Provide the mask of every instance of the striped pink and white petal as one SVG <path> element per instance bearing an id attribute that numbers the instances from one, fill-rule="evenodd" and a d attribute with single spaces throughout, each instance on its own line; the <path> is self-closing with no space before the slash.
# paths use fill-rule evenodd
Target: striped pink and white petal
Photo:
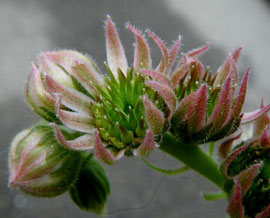
<path id="1" fill-rule="evenodd" d="M 213 128 L 215 132 L 216 132 L 222 128 L 226 123 L 230 117 L 231 111 L 231 103 L 232 105 L 231 96 L 231 79 L 232 78 L 228 77 L 220 92 L 216 105 L 209 119 L 208 120 L 208 124 L 213 123 Z"/>
<path id="2" fill-rule="evenodd" d="M 127 72 L 128 66 L 126 57 L 125 52 L 123 47 L 116 29 L 116 27 L 112 20 L 110 16 L 108 15 L 107 17 L 105 34 L 106 38 L 106 49 L 107 59 L 108 65 L 115 77 L 118 78 L 118 68 L 120 68 L 123 73 L 126 74 Z"/>
<path id="3" fill-rule="evenodd" d="M 262 108 L 256 110 L 252 112 L 246 113 L 244 113 L 241 121 L 242 124 L 246 124 L 254 121 L 262 116 L 266 113 L 269 112 L 270 108 L 270 104 Z"/>
<path id="4" fill-rule="evenodd" d="M 71 129 L 82 132 L 87 133 L 91 133 L 93 130 L 93 119 L 91 115 L 82 114 L 75 112 L 67 111 L 60 109 L 60 107 L 62 100 L 61 96 L 59 96 L 56 103 L 56 109 L 57 115 L 59 119 L 63 124 Z"/>
<path id="5" fill-rule="evenodd" d="M 147 42 L 143 35 L 139 30 L 132 26 L 131 26 L 128 22 L 127 27 L 130 31 L 132 31 L 135 36 L 136 40 L 134 53 L 134 57 L 133 66 L 135 71 L 137 71 L 141 69 L 151 69 L 152 67 L 152 58 L 151 60 L 150 50 Z"/>
<path id="6" fill-rule="evenodd" d="M 254 179 L 258 173 L 259 169 L 263 166 L 263 163 L 256 163 L 258 164 L 254 164 L 245 170 L 240 173 L 240 174 L 236 176 L 236 180 L 240 182 L 241 189 L 242 193 L 242 196 L 246 196 L 245 195 L 251 186 L 254 180 Z"/>
<path id="7" fill-rule="evenodd" d="M 168 68 L 169 56 L 167 48 L 160 38 L 153 33 L 153 32 L 148 29 L 147 28 L 147 32 L 152 38 L 160 49 L 162 54 L 162 57 L 160 62 L 157 68 L 157 70 L 163 73 L 168 73 Z"/>
<path id="8" fill-rule="evenodd" d="M 168 85 L 164 84 L 154 81 L 147 81 L 146 84 L 150 86 L 155 90 L 157 91 L 157 92 L 163 99 L 167 105 L 170 111 L 170 114 L 171 116 L 176 106 L 177 100 L 176 96 L 174 92 Z"/>
<path id="9" fill-rule="evenodd" d="M 143 101 L 145 112 L 145 117 L 147 126 L 153 133 L 154 134 L 159 134 L 162 132 L 165 120 L 164 115 L 149 99 L 145 94 L 142 99 Z"/>
<path id="10" fill-rule="evenodd" d="M 244 218 L 244 207 L 242 202 L 241 187 L 240 182 L 236 180 L 234 186 L 232 195 L 228 206 L 226 210 L 226 212 L 231 216 L 229 217 L 236 218 Z"/>
<path id="11" fill-rule="evenodd" d="M 90 114 L 90 108 L 91 106 L 94 102 L 86 95 L 74 89 L 66 87 L 59 83 L 54 80 L 51 76 L 47 75 L 45 75 L 45 84 L 48 91 L 56 96 L 61 94 L 62 98 L 61 103 L 67 107 L 75 111 L 80 112 L 87 114 Z"/>
<path id="12" fill-rule="evenodd" d="M 138 154 L 141 156 L 148 156 L 151 152 L 157 148 L 156 144 L 155 146 L 154 138 L 153 134 L 151 130 L 147 130 L 146 133 L 146 134 L 143 140 L 141 145 L 138 148 Z"/>
<path id="13" fill-rule="evenodd" d="M 189 111 L 187 117 L 188 128 L 190 133 L 194 133 L 198 131 L 205 125 L 206 115 L 206 111 L 207 91 L 207 86 L 204 84 L 197 92 L 196 98 L 189 109 Z"/>
<path id="14" fill-rule="evenodd" d="M 51 123 L 50 125 L 54 127 L 55 131 L 55 135 L 59 143 L 65 147 L 72 150 L 84 150 L 93 149 L 94 147 L 94 141 L 95 139 L 94 130 L 90 133 L 80 136 L 79 137 L 72 140 L 67 140 L 64 136 L 59 128 L 55 123 Z"/>
<path id="15" fill-rule="evenodd" d="M 106 164 L 111 165 L 115 163 L 118 160 L 124 155 L 124 150 L 121 150 L 117 153 L 113 155 L 109 150 L 105 148 L 105 147 L 101 141 L 100 137 L 99 136 L 97 131 L 95 131 L 95 137 L 94 150 L 94 154 L 96 158 Z"/>

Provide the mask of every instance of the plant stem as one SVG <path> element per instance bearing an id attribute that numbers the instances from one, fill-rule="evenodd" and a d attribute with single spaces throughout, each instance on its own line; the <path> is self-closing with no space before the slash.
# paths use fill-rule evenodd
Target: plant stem
<path id="1" fill-rule="evenodd" d="M 169 154 L 178 160 L 182 162 L 188 167 L 196 171 L 211 181 L 215 184 L 222 190 L 223 190 L 223 181 L 224 183 L 223 177 L 216 162 L 208 155 L 203 152 L 198 145 L 187 145 L 180 142 L 176 140 L 174 136 L 170 133 L 165 133 L 163 137 L 163 139 L 160 145 L 160 150 L 161 150 Z"/>

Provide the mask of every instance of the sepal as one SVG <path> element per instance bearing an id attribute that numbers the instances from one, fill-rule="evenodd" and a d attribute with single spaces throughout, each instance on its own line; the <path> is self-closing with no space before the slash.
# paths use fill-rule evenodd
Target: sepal
<path id="1" fill-rule="evenodd" d="M 74 203 L 81 209 L 93 212 L 99 215 L 104 214 L 104 210 L 106 205 L 107 199 L 110 194 L 110 186 L 109 181 L 107 177 L 106 172 L 103 167 L 99 163 L 99 162 L 94 159 L 92 155 L 88 155 L 85 160 L 80 170 L 76 181 L 72 185 L 69 190 L 69 194 Z"/>

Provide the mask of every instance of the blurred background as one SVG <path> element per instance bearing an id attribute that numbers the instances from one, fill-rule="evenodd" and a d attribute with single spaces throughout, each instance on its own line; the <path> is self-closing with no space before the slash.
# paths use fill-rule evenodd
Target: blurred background
<path id="1" fill-rule="evenodd" d="M 210 42 L 211 46 L 209 50 L 201 59 L 205 65 L 209 65 L 214 72 L 224 60 L 229 51 L 244 44 L 245 48 L 239 62 L 240 76 L 251 65 L 252 71 L 245 111 L 255 109 L 263 97 L 266 103 L 270 103 L 270 70 L 269 66 L 270 34 L 270 1 L 255 0 L 206 0 L 202 1 L 188 0 L 58 0 L 51 1 L 39 0 L 0 0 L 0 130 L 0 211 L 1 217 L 17 218 L 40 217 L 97 217 L 93 214 L 81 211 L 72 203 L 67 194 L 53 199 L 43 199 L 33 198 L 15 190 L 9 190 L 7 186 L 8 174 L 7 161 L 9 144 L 18 131 L 28 127 L 40 119 L 30 111 L 24 102 L 24 85 L 27 76 L 30 71 L 30 63 L 40 51 L 48 51 L 63 48 L 75 49 L 81 52 L 86 52 L 94 58 L 102 70 L 106 71 L 103 62 L 106 58 L 105 52 L 104 23 L 106 14 L 110 14 L 116 23 L 130 63 L 133 57 L 133 35 L 125 29 L 124 24 L 128 21 L 143 31 L 147 26 L 170 45 L 180 33 L 183 37 L 182 44 L 182 52 Z M 136 158 L 125 158 L 111 167 L 106 167 L 111 183 L 111 195 L 107 204 L 108 217 L 126 217 L 185 218 L 204 217 L 208 218 L 225 217 L 226 201 L 205 202 L 199 194 L 203 191 L 216 191 L 215 187 L 203 178 L 192 172 L 187 172 L 181 175 L 163 177 L 160 173 L 152 171 Z M 178 168 L 180 164 L 157 151 L 151 155 L 150 162 L 165 168 Z M 149 38 L 153 60 L 157 64 L 160 57 L 160 51 Z"/>

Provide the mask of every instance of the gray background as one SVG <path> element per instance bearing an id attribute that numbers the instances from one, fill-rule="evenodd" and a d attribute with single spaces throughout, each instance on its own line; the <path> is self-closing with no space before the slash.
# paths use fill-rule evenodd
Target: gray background
<path id="1" fill-rule="evenodd" d="M 248 66 L 253 66 L 248 97 L 245 109 L 255 109 L 263 96 L 266 102 L 270 102 L 269 91 L 269 68 L 270 30 L 269 26 L 270 18 L 270 8 L 267 2 L 247 0 L 230 0 L 226 1 L 216 0 L 195 1 L 181 0 L 65 0 L 44 1 L 40 0 L 0 0 L 0 132 L 0 217 L 97 217 L 93 214 L 81 211 L 73 204 L 66 194 L 54 199 L 43 199 L 33 198 L 15 190 L 10 191 L 7 187 L 8 172 L 7 163 L 8 148 L 11 140 L 19 131 L 30 126 L 40 119 L 27 108 L 23 98 L 23 87 L 30 69 L 30 63 L 40 51 L 47 51 L 62 48 L 70 48 L 89 53 L 97 62 L 103 71 L 105 56 L 104 22 L 106 14 L 110 14 L 117 24 L 130 64 L 133 57 L 132 45 L 134 40 L 133 35 L 124 28 L 124 24 L 128 21 L 143 30 L 148 26 L 170 45 L 172 41 L 176 39 L 179 34 L 183 35 L 182 50 L 186 51 L 210 41 L 211 49 L 202 57 L 202 61 L 216 70 L 223 61 L 229 51 L 241 45 L 245 46 L 244 53 L 240 60 L 240 75 Z M 225 217 L 226 200 L 219 200 L 215 202 L 205 202 L 200 195 L 201 191 L 215 191 L 215 187 L 203 178 L 192 172 L 170 177 L 166 176 L 156 190 L 156 187 L 163 177 L 160 173 L 152 171 L 136 158 L 125 158 L 111 167 L 107 167 L 108 172 L 111 183 L 111 195 L 107 205 L 108 217 L 185 217 Z M 157 151 L 150 156 L 150 161 L 165 168 L 175 168 L 179 166 L 177 162 Z M 158 63 L 160 56 L 159 50 L 149 38 L 154 63 Z"/>

